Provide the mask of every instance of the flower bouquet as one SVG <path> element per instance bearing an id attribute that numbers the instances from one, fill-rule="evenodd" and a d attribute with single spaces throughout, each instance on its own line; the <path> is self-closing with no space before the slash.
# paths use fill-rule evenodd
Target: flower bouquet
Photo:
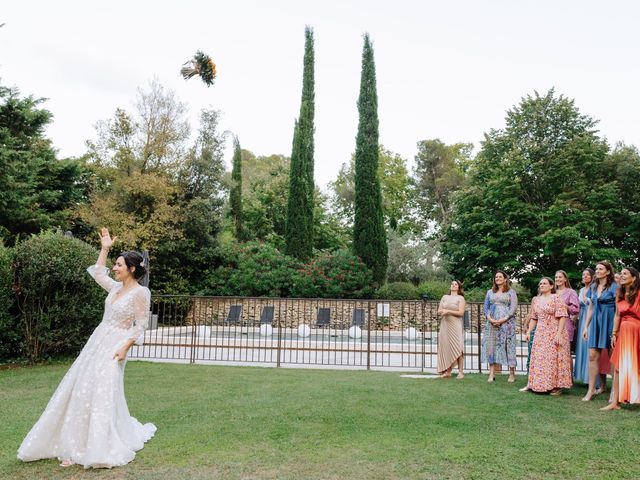
<path id="1" fill-rule="evenodd" d="M 193 58 L 185 63 L 183 65 L 180 72 L 185 80 L 187 80 L 196 75 L 200 75 L 201 79 L 207 86 L 211 86 L 214 82 L 217 73 L 216 70 L 216 65 L 209 56 L 200 51 L 197 51 Z"/>

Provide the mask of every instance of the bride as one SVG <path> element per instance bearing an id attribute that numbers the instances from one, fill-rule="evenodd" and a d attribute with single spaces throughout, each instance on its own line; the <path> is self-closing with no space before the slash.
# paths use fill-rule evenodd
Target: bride
<path id="1" fill-rule="evenodd" d="M 143 257 L 137 252 L 124 252 L 117 258 L 113 271 L 118 282 L 111 279 L 105 266 L 108 252 L 117 237 L 111 238 L 107 228 L 100 231 L 101 249 L 96 265 L 89 267 L 87 272 L 108 292 L 102 321 L 97 327 L 55 391 L 44 412 L 23 441 L 18 451 L 18 458 L 24 461 L 31 461 L 57 457 L 63 466 L 79 464 L 87 468 L 109 468 L 126 464 L 134 459 L 135 455 L 154 434 L 157 428 L 151 422 L 143 425 L 129 414 L 124 394 L 124 369 L 128 350 L 135 343 L 141 345 L 148 322 L 150 305 L 150 291 L 137 282 L 146 272 Z"/>

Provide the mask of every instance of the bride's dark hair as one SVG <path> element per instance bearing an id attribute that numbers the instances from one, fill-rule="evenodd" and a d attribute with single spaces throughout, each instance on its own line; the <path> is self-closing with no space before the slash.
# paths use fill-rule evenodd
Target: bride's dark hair
<path id="1" fill-rule="evenodd" d="M 123 258 L 127 267 L 127 268 L 136 267 L 132 274 L 137 281 L 146 274 L 147 267 L 144 263 L 144 258 L 139 252 L 135 251 L 126 251 L 119 254 Z"/>

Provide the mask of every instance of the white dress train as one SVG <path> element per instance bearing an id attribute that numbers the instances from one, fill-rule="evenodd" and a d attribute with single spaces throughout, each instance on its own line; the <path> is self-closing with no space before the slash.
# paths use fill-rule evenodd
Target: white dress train
<path id="1" fill-rule="evenodd" d="M 148 287 L 137 286 L 118 298 L 114 298 L 115 293 L 122 288 L 122 283 L 115 281 L 109 277 L 107 268 L 95 265 L 88 268 L 89 274 L 109 293 L 105 301 L 105 309 L 102 321 L 94 331 L 79 355 L 63 378 L 43 413 L 19 447 L 17 457 L 25 462 L 48 458 L 70 460 L 87 468 L 109 468 L 126 464 L 133 460 L 136 454 L 155 433 L 156 427 L 150 423 L 143 425 L 129 413 L 124 393 L 124 374 L 125 362 L 114 359 L 114 355 L 129 339 L 134 339 L 139 346 L 142 342 L 149 318 L 150 294 Z"/>

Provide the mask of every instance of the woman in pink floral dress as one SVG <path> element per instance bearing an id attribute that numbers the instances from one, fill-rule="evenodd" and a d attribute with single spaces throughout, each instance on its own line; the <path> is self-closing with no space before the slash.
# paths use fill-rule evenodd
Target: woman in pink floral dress
<path id="1" fill-rule="evenodd" d="M 568 317 L 567 306 L 560 296 L 554 293 L 554 281 L 544 276 L 539 283 L 539 295 L 535 297 L 532 306 L 531 320 L 529 328 L 528 337 L 532 326 L 537 324 L 531 352 L 531 360 L 529 372 L 528 389 L 537 392 L 549 392 L 553 395 L 559 395 L 562 388 L 572 388 L 572 375 L 570 346 L 565 327 Z"/>

